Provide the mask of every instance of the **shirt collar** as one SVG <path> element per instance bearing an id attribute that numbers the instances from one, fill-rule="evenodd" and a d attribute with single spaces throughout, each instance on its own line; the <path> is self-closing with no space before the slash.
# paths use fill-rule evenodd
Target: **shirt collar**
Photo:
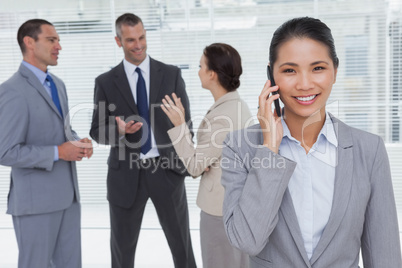
<path id="1" fill-rule="evenodd" d="M 146 55 L 146 57 L 143 62 L 138 65 L 138 66 L 131 63 L 129 62 L 124 58 L 123 61 L 124 69 L 125 69 L 127 74 L 129 74 L 133 75 L 137 67 L 139 67 L 141 70 L 145 75 L 149 73 L 150 67 L 150 60 L 149 55 Z"/>
<path id="2" fill-rule="evenodd" d="M 330 143 L 336 147 L 338 146 L 338 140 L 335 132 L 334 125 L 328 112 L 326 112 L 326 116 L 324 124 L 318 136 L 317 140 L 317 144 L 321 143 L 322 140 L 320 139 L 325 139 Z M 295 139 L 291 134 L 289 129 L 286 123 L 283 118 L 281 116 L 281 120 L 283 128 L 283 135 L 284 139 L 286 137 L 290 140 L 294 141 L 300 144 L 300 142 Z"/>
<path id="3" fill-rule="evenodd" d="M 329 142 L 336 147 L 338 146 L 338 140 L 335 131 L 334 125 L 332 121 L 331 116 L 326 111 L 326 119 L 324 125 L 318 138 L 319 138 L 322 136 Z"/>
<path id="4" fill-rule="evenodd" d="M 23 60 L 22 63 L 25 67 L 26 67 L 31 71 L 33 72 L 36 77 L 37 77 L 41 84 L 45 84 L 45 81 L 48 74 L 48 71 L 44 72 L 38 68 L 31 64 Z"/>

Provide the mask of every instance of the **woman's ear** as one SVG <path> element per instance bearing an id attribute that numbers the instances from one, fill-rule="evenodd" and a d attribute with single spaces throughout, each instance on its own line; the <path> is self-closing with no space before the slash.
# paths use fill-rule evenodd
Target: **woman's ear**
<path id="1" fill-rule="evenodd" d="M 209 76 L 210 80 L 218 79 L 217 78 L 217 73 L 215 71 L 211 70 L 209 70 Z"/>

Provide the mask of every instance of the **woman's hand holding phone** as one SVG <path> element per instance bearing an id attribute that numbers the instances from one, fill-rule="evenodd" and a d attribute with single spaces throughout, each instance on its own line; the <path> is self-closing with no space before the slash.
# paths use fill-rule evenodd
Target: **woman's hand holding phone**
<path id="1" fill-rule="evenodd" d="M 259 97 L 259 107 L 257 115 L 263 134 L 264 141 L 263 145 L 269 148 L 272 152 L 278 153 L 280 144 L 283 136 L 283 129 L 280 117 L 276 113 L 274 114 L 272 110 L 272 105 L 274 101 L 279 99 L 279 94 L 270 94 L 278 91 L 279 87 L 277 86 L 271 86 L 271 82 L 269 79 L 265 84 L 263 89 Z"/>
<path id="2" fill-rule="evenodd" d="M 268 66 L 267 64 L 267 75 L 268 81 L 269 79 L 271 83 L 271 87 L 277 86 L 276 85 L 273 75 L 272 69 L 269 64 Z M 274 100 L 275 110 L 278 117 L 281 117 L 281 110 L 279 102 L 279 99 L 275 99 L 277 100 Z M 275 91 L 271 94 L 279 94 L 278 91 Z"/>

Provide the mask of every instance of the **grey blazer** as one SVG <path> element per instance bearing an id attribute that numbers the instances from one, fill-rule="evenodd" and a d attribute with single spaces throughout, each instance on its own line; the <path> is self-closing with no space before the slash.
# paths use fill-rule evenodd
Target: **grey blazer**
<path id="1" fill-rule="evenodd" d="M 21 64 L 19 69 L 11 78 L 0 85 L 0 165 L 11 166 L 11 179 L 7 213 L 15 216 L 46 213 L 64 209 L 70 206 L 75 195 L 78 201 L 79 197 L 75 162 L 68 162 L 61 160 L 54 162 L 54 146 L 59 145 L 67 141 L 67 137 L 71 139 L 78 139 L 76 133 L 72 131 L 69 123 L 67 94 L 64 83 L 54 75 L 51 75 L 57 87 L 64 119 L 60 115 L 51 98 L 37 78 L 28 68 Z"/>
<path id="2" fill-rule="evenodd" d="M 359 252 L 361 248 L 364 268 L 397 268 L 402 267 L 397 217 L 388 158 L 384 144 L 381 138 L 375 135 L 352 128 L 331 116 L 338 139 L 338 164 L 336 168 L 333 203 L 330 217 L 319 242 L 310 260 L 305 250 L 302 236 L 290 194 L 287 187 L 296 163 L 274 153 L 262 145 L 263 140 L 259 124 L 235 133 L 224 141 L 227 147 L 223 149 L 223 157 L 228 159 L 223 167 L 222 183 L 225 188 L 225 194 L 223 211 L 225 228 L 231 244 L 250 255 L 250 267 L 301 268 L 357 268 L 359 264 Z"/>

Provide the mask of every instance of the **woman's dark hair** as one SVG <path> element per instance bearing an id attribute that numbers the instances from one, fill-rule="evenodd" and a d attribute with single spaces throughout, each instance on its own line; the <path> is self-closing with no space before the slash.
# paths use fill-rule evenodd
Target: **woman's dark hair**
<path id="1" fill-rule="evenodd" d="M 51 23 L 45 20 L 41 19 L 32 19 L 25 22 L 19 27 L 17 35 L 17 40 L 20 47 L 22 53 L 24 54 L 26 49 L 25 45 L 23 40 L 25 36 L 28 36 L 32 38 L 36 41 L 38 40 L 38 35 L 41 34 L 41 26 L 44 25 L 49 25 L 53 26 Z"/>
<path id="2" fill-rule="evenodd" d="M 329 55 L 333 62 L 335 68 L 338 68 L 339 62 L 336 52 L 333 37 L 329 28 L 326 24 L 317 19 L 309 17 L 302 17 L 289 20 L 282 24 L 274 33 L 271 41 L 269 57 L 270 64 L 272 67 L 277 59 L 278 51 L 281 45 L 293 38 L 308 38 L 314 40 L 323 44 L 328 48 Z"/>
<path id="3" fill-rule="evenodd" d="M 240 82 L 239 78 L 242 73 L 241 58 L 239 54 L 236 49 L 231 46 L 227 44 L 221 43 L 213 43 L 205 48 L 203 52 L 207 63 L 208 69 L 214 71 L 218 76 L 218 81 L 228 92 L 236 90 L 240 86 Z"/>

